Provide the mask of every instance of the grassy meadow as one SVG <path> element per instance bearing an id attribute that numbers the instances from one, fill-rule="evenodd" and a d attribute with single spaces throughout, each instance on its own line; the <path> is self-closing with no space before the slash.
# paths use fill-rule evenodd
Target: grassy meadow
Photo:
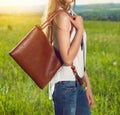
<path id="1" fill-rule="evenodd" d="M 40 17 L 36 16 L 27 16 L 29 17 L 21 16 L 0 16 L 0 115 L 53 115 L 53 103 L 48 98 L 48 86 L 44 90 L 40 90 L 36 85 L 26 74 L 15 62 L 9 55 L 9 51 L 16 45 L 33 26 L 41 23 Z M 120 22 L 88 21 L 84 21 L 85 28 L 87 33 L 87 69 L 91 83 L 92 88 L 95 100 L 95 105 L 92 111 L 92 115 L 119 115 L 120 113 L 120 56 Z"/>

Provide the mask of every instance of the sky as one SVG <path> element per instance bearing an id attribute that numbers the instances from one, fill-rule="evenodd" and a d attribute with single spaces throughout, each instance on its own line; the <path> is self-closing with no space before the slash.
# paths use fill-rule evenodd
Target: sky
<path id="1" fill-rule="evenodd" d="M 42 5 L 45 4 L 43 5 L 47 4 L 48 0 L 0 0 L 0 6 L 27 6 L 38 5 Z M 99 3 L 120 3 L 120 0 L 76 0 L 77 4 L 93 4 L 96 3 L 94 4 Z"/>

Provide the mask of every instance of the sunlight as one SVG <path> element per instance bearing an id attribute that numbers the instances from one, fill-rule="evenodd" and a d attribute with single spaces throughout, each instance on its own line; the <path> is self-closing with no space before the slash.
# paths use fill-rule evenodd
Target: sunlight
<path id="1" fill-rule="evenodd" d="M 40 5 L 46 4 L 48 0 L 0 0 L 0 6 L 27 6 Z"/>
<path id="2" fill-rule="evenodd" d="M 35 12 L 39 13 L 38 12 L 43 10 L 45 6 L 42 5 L 47 5 L 47 4 L 49 0 L 0 0 L 0 13 L 19 13 L 23 12 L 21 13 L 30 12 Z M 106 3 L 120 3 L 120 0 L 76 0 L 76 4 L 84 5 L 87 4 Z"/>
<path id="3" fill-rule="evenodd" d="M 27 6 L 42 5 L 46 5 L 48 2 L 48 0 L 0 0 L 0 6 Z M 120 3 L 120 0 L 76 0 L 76 3 L 79 4 L 87 4 L 102 3 Z"/>
<path id="4" fill-rule="evenodd" d="M 38 11 L 42 10 L 43 7 L 40 6 L 43 5 L 47 4 L 47 1 L 49 0 L 0 0 L 0 13 L 19 13 L 34 12 L 40 12 Z"/>

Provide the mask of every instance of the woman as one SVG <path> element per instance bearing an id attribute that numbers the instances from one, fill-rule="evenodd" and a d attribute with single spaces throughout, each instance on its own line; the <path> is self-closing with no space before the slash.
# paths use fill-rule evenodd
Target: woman
<path id="1" fill-rule="evenodd" d="M 90 86 L 90 84 L 86 70 L 84 68 L 85 64 L 84 63 L 83 43 L 85 36 L 82 17 L 77 15 L 71 16 L 68 15 L 64 12 L 60 12 L 54 19 L 51 24 L 46 30 L 46 35 L 50 38 L 52 32 L 52 36 L 53 44 L 60 54 L 63 62 L 64 63 L 60 69 L 57 72 L 51 81 L 49 86 L 49 90 L 50 98 L 52 98 L 54 103 L 54 109 L 55 115 L 90 115 L 90 109 L 93 107 L 94 101 L 92 93 Z M 71 11 L 70 3 L 74 2 L 75 4 L 75 0 L 49 0 L 48 9 L 47 8 L 46 18 L 47 18 L 55 11 L 62 9 L 69 13 L 70 15 L 74 14 L 72 10 Z M 72 65 L 74 65 L 79 75 L 84 81 L 86 85 L 86 90 L 80 85 L 76 79 L 74 74 L 71 68 Z"/>

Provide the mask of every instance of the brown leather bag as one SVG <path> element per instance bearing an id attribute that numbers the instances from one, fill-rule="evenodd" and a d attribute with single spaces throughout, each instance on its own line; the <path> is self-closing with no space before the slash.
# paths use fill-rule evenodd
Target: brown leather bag
<path id="1" fill-rule="evenodd" d="M 59 53 L 57 53 L 57 51 L 51 44 L 48 40 L 46 36 L 43 31 L 44 28 L 53 20 L 55 16 L 61 12 L 66 12 L 63 10 L 59 10 L 57 11 L 51 15 L 49 19 L 41 26 L 36 26 L 26 35 L 22 41 L 20 41 L 16 47 L 9 52 L 11 53 L 9 53 L 13 58 L 21 67 L 35 82 L 42 90 L 45 87 L 55 74 L 60 67 L 61 67 L 62 63 L 61 59 L 60 58 Z"/>

